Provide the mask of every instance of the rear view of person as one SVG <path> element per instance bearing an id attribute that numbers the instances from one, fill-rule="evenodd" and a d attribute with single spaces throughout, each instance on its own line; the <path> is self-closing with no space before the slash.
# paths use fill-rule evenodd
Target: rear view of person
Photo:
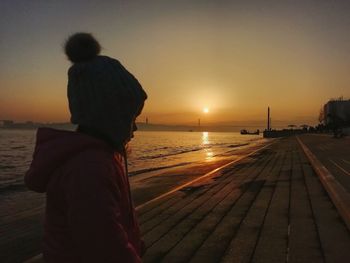
<path id="1" fill-rule="evenodd" d="M 101 45 L 88 33 L 78 33 L 71 36 L 65 44 L 66 55 L 73 64 L 68 71 L 68 97 L 72 123 L 78 125 L 77 131 L 67 131 L 44 128 L 38 129 L 36 145 L 31 166 L 25 176 L 26 187 L 37 192 L 46 192 L 46 204 L 43 249 L 44 261 L 49 262 L 140 262 L 144 247 L 142 241 L 131 198 L 127 170 L 125 146 L 131 139 L 136 128 L 135 119 L 141 112 L 147 96 L 136 78 L 123 67 L 120 62 L 112 58 L 99 55 Z"/>

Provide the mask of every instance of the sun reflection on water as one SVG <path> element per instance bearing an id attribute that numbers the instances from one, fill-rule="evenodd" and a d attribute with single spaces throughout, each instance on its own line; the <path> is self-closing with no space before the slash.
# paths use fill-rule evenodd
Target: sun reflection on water
<path id="1" fill-rule="evenodd" d="M 207 160 L 211 160 L 213 158 L 214 154 L 210 146 L 208 145 L 211 143 L 209 139 L 209 132 L 202 132 L 202 145 L 206 147 L 204 148 L 205 154 L 205 159 Z"/>
<path id="2" fill-rule="evenodd" d="M 211 150 L 212 149 L 207 149 L 205 150 L 206 154 L 206 160 L 211 160 L 213 158 L 214 154 Z"/>
<path id="3" fill-rule="evenodd" d="M 202 144 L 204 145 L 208 145 L 210 143 L 209 138 L 209 132 L 202 132 Z"/>

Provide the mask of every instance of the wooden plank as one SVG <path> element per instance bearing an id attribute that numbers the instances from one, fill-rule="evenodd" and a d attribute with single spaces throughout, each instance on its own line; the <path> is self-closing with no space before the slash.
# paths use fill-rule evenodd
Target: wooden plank
<path id="1" fill-rule="evenodd" d="M 297 144 L 293 148 L 293 163 L 291 183 L 291 190 L 290 213 L 289 212 L 290 220 L 289 251 L 288 256 L 289 262 L 323 262 L 323 259 L 321 245 L 318 238 L 317 229 L 314 220 L 304 180 L 300 161 L 297 154 Z"/>
<path id="2" fill-rule="evenodd" d="M 235 187 L 231 189 L 233 190 L 225 198 L 188 233 L 186 235 L 162 260 L 164 262 L 188 262 L 191 257 L 200 246 L 206 238 L 210 235 L 217 225 L 222 219 L 232 208 L 236 202 L 248 188 L 250 184 L 249 184 L 254 176 L 254 171 L 247 174 L 244 180 L 245 183 L 239 188 Z"/>
<path id="3" fill-rule="evenodd" d="M 177 192 L 160 200 L 142 208 L 137 211 L 139 223 L 142 224 L 149 220 L 158 214 L 159 214 L 178 202 L 183 198 L 187 196 L 184 192 L 178 191 Z M 226 167 L 219 171 L 217 175 L 212 178 L 215 180 L 222 180 L 228 177 L 233 175 L 238 176 L 240 175 L 240 170 L 248 168 L 253 165 L 256 160 L 251 157 L 247 157 L 247 158 L 239 162 L 234 164 L 230 167 Z M 196 193 L 198 192 L 200 191 L 196 191 Z"/>
<path id="4" fill-rule="evenodd" d="M 34 193 L 30 191 L 19 191 L 8 196 L 5 192 L 1 194 L 0 209 L 0 262 L 22 262 L 29 257 L 31 257 L 40 253 L 40 242 L 43 230 L 42 223 L 45 199 L 45 195 Z M 21 243 L 17 241 L 21 239 Z"/>
<path id="5" fill-rule="evenodd" d="M 289 222 L 288 217 L 290 189 L 290 180 L 292 164 L 291 163 L 291 154 L 287 154 L 286 159 L 282 167 L 279 178 L 277 181 L 276 188 L 269 208 L 265 220 L 252 260 L 252 262 L 262 262 L 276 263 L 285 262 L 287 253 L 288 226 Z"/>
<path id="6" fill-rule="evenodd" d="M 154 218 L 154 219 L 141 226 L 141 230 L 145 233 L 144 238 L 145 238 L 146 246 L 149 247 L 162 236 L 167 232 L 174 226 L 179 222 L 212 197 L 216 193 L 222 189 L 223 185 L 215 184 L 215 186 L 210 188 L 207 192 L 204 189 L 205 193 L 199 196 L 195 195 L 194 196 L 190 195 L 180 202 Z M 224 184 L 228 184 L 233 180 L 238 186 L 239 181 L 243 180 L 244 172 L 240 175 L 223 177 L 220 182 Z M 264 159 L 260 161 L 266 161 Z M 151 230 L 151 233 L 147 233 Z"/>
<path id="7" fill-rule="evenodd" d="M 232 237 L 239 227 L 249 208 L 253 202 L 260 190 L 264 183 L 264 180 L 271 170 L 271 166 L 273 162 L 272 162 L 267 166 L 265 166 L 263 171 L 259 175 L 259 176 L 247 183 L 249 188 L 245 191 L 218 224 L 191 258 L 190 262 L 218 262 L 232 238 Z"/>
<path id="8" fill-rule="evenodd" d="M 232 177 L 230 182 L 222 182 L 222 184 L 217 187 L 216 191 L 209 196 L 207 194 L 202 196 L 198 198 L 190 205 L 181 210 L 182 214 L 185 213 L 180 220 L 176 219 L 175 220 L 179 221 L 174 224 L 167 224 L 167 228 L 168 233 L 164 233 L 160 238 L 147 252 L 144 258 L 144 262 L 157 262 L 180 240 L 199 222 L 216 206 L 228 195 L 231 193 L 233 188 L 238 186 L 237 182 L 236 177 Z M 159 236 L 159 229 L 156 229 L 155 234 Z M 170 220 L 174 220 L 175 217 L 171 217 Z"/>
<path id="9" fill-rule="evenodd" d="M 232 170 L 223 171 L 221 175 L 215 177 L 216 181 L 210 184 L 205 184 L 194 191 L 189 191 L 188 193 L 178 192 L 173 194 L 177 195 L 176 201 L 170 205 L 166 202 L 168 205 L 161 209 L 153 209 L 151 214 L 146 217 L 141 224 L 141 229 L 143 234 L 145 234 L 151 230 L 156 226 L 171 216 L 182 208 L 189 204 L 199 196 L 204 194 L 208 191 L 216 191 L 220 188 L 215 188 L 222 180 L 231 181 L 233 175 L 235 178 L 235 180 L 242 180 L 242 172 L 239 170 L 249 169 L 251 163 L 238 167 L 234 166 Z"/>
<path id="10" fill-rule="evenodd" d="M 250 262 L 254 252 L 256 243 L 259 237 L 260 230 L 263 224 L 267 210 L 269 206 L 274 192 L 276 181 L 280 173 L 282 166 L 282 158 L 279 158 L 272 168 L 270 173 L 269 173 L 263 186 L 253 203 L 245 217 L 242 221 L 237 232 L 226 251 L 224 256 L 221 262 Z"/>

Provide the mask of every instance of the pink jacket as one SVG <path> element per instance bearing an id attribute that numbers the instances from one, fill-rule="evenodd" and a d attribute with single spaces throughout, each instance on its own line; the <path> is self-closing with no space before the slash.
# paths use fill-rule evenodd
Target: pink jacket
<path id="1" fill-rule="evenodd" d="M 140 237 L 140 233 L 130 195 L 130 189 L 128 179 L 123 166 L 122 157 L 103 141 L 78 132 L 65 131 L 46 128 L 40 128 L 37 133 L 37 141 L 32 163 L 24 178 L 28 188 L 37 192 L 46 192 L 46 209 L 43 253 L 45 262 L 141 262 L 140 258 L 143 248 L 143 244 Z"/>

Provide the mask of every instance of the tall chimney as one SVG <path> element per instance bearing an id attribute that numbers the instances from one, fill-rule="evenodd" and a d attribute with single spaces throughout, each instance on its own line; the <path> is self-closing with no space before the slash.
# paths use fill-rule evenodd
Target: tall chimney
<path id="1" fill-rule="evenodd" d="M 267 122 L 267 129 L 269 132 L 271 128 L 270 127 L 271 123 L 270 125 L 270 107 L 268 107 L 268 111 Z"/>

